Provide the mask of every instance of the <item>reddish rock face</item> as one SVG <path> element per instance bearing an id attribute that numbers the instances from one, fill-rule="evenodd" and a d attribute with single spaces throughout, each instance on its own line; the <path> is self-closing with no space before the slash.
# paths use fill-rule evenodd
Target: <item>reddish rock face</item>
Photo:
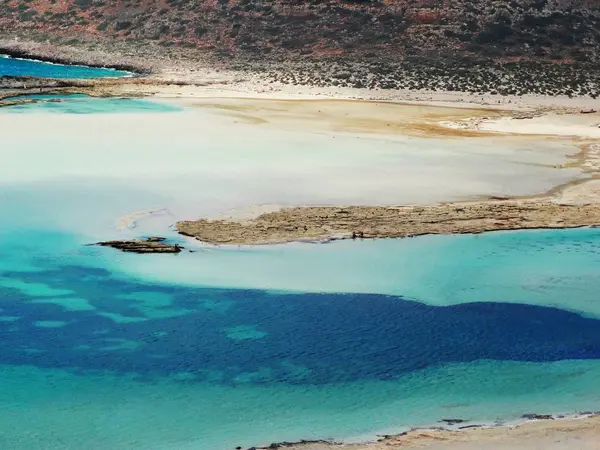
<path id="1" fill-rule="evenodd" d="M 337 54 L 383 56 L 390 58 L 408 55 L 443 54 L 447 53 L 499 57 L 527 57 L 545 59 L 595 60 L 600 47 L 600 4 L 590 0 L 533 0 L 498 2 L 491 0 L 314 0 L 308 1 L 254 0 L 9 0 L 0 3 L 0 30 L 5 32 L 33 30 L 51 35 L 70 36 L 94 36 L 115 39 L 151 40 L 165 46 L 176 46 L 263 55 L 276 53 L 304 55 Z"/>

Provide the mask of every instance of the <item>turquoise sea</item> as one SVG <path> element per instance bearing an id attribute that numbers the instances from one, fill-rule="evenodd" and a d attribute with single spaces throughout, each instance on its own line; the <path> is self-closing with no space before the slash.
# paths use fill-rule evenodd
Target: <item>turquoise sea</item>
<path id="1" fill-rule="evenodd" d="M 224 450 L 287 440 L 327 438 L 354 440 L 457 418 L 484 424 L 514 420 L 526 413 L 572 413 L 600 409 L 600 229 L 526 231 L 404 239 L 252 247 L 208 247 L 184 241 L 168 228 L 169 217 L 115 233 L 114 217 L 144 207 L 173 201 L 151 176 L 148 165 L 133 166 L 138 178 L 128 180 L 117 171 L 117 165 L 133 164 L 121 156 L 137 143 L 109 141 L 115 147 L 105 171 L 86 177 L 68 170 L 74 158 L 61 157 L 58 148 L 76 141 L 47 142 L 41 136 L 36 160 L 25 154 L 23 164 L 0 168 L 0 405 L 0 449 L 181 450 Z M 105 238 L 152 235 L 158 230 L 171 240 L 179 240 L 190 250 L 177 255 L 134 255 L 86 245 Z M 67 128 L 86 117 L 61 114 L 51 117 Z M 31 120 L 48 120 L 41 103 L 29 110 Z M 223 192 L 208 192 L 202 202 L 218 204 Z M 177 118 L 181 110 L 150 112 Z M 75 148 L 72 152 L 92 152 L 91 144 Z M 92 115 L 107 106 L 79 109 Z M 174 149 L 168 146 L 163 156 L 167 162 Z M 120 116 L 128 127 L 131 115 Z M 109 105 L 116 113 L 121 102 Z"/>
<path id="2" fill-rule="evenodd" d="M 106 68 L 95 68 L 84 66 L 70 66 L 58 64 L 35 61 L 26 59 L 12 58 L 0 54 L 0 76 L 32 76 L 48 78 L 97 78 L 126 76 L 131 74 L 127 72 Z"/>
<path id="3" fill-rule="evenodd" d="M 5 98 L 4 101 L 10 101 L 22 99 L 29 100 L 33 100 L 33 102 L 19 104 L 4 108 L 1 112 L 12 114 L 41 113 L 74 114 L 118 114 L 152 112 L 173 112 L 182 110 L 177 106 L 148 100 L 133 98 L 95 98 L 82 94 L 70 94 L 62 95 L 43 94 L 39 95 L 25 95 Z"/>

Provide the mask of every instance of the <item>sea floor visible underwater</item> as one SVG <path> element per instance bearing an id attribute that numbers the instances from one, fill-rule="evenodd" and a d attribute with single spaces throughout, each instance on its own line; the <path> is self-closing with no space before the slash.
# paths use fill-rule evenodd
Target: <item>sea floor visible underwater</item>
<path id="1" fill-rule="evenodd" d="M 170 163 L 176 144 L 165 140 L 164 160 L 126 160 L 125 153 L 137 143 L 107 150 L 111 163 L 84 178 L 76 168 L 76 152 L 90 152 L 100 135 L 65 156 L 59 148 L 75 141 L 29 137 L 30 152 L 11 152 L 11 167 L 0 168 L 0 407 L 0 449 L 179 450 L 220 450 L 301 439 L 365 439 L 417 425 L 436 425 L 440 419 L 464 419 L 477 423 L 513 420 L 527 413 L 571 413 L 600 409 L 600 229 L 525 231 L 388 240 L 248 247 L 206 247 L 179 238 L 168 226 L 175 218 L 168 215 L 139 222 L 135 228 L 115 232 L 114 219 L 127 212 L 175 202 L 175 191 L 164 191 L 153 176 L 153 164 L 165 163 L 170 176 L 177 177 Z M 88 245 L 104 238 L 140 236 L 159 233 L 187 247 L 180 255 L 133 255 Z M 218 209 L 221 192 L 224 199 L 247 195 L 248 203 L 266 191 L 247 193 L 233 171 L 226 181 L 238 191 L 210 191 L 204 184 L 196 205 L 199 213 Z M 88 108 L 93 99 L 64 101 L 70 109 L 79 100 L 88 113 L 104 109 L 105 104 Z M 44 105 L 35 104 L 31 120 L 45 121 Z M 129 165 L 137 180 L 125 180 L 123 165 Z M 65 134 L 74 122 L 64 113 Z M 284 187 L 286 179 L 272 182 Z"/>

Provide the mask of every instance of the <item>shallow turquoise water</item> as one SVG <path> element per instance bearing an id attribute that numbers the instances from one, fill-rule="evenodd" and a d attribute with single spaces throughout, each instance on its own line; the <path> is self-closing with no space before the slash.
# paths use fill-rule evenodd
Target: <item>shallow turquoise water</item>
<path id="1" fill-rule="evenodd" d="M 552 230 L 453 236 L 431 236 L 412 239 L 301 244 L 250 248 L 204 247 L 180 239 L 169 227 L 174 218 L 142 223 L 135 229 L 116 231 L 115 218 L 132 211 L 173 203 L 169 182 L 145 174 L 137 159 L 119 158 L 138 142 L 107 136 L 105 152 L 95 163 L 107 169 L 84 178 L 68 152 L 57 159 L 58 147 L 82 142 L 76 150 L 86 156 L 86 141 L 39 141 L 40 150 L 17 161 L 24 181 L 6 174 L 0 184 L 0 325 L 0 449 L 182 449 L 221 450 L 285 440 L 324 438 L 358 439 L 452 418 L 491 422 L 516 419 L 523 414 L 599 410 L 600 383 L 600 229 Z M 161 233 L 195 251 L 172 255 L 134 255 L 87 245 L 99 240 Z M 39 124 L 51 119 L 64 128 L 98 117 L 31 115 Z M 223 191 L 206 189 L 198 209 L 221 206 Z M 173 149 L 164 142 L 163 160 L 153 153 L 152 160 L 163 170 Z M 112 166 L 131 165 L 131 180 L 112 174 Z M 119 119 L 113 126 L 127 128 L 131 122 Z M 193 166 L 185 176 L 201 176 Z"/>
<path id="2" fill-rule="evenodd" d="M 13 114 L 34 113 L 77 114 L 102 114 L 158 112 L 174 112 L 181 111 L 182 107 L 162 102 L 142 99 L 122 98 L 97 98 L 79 94 L 65 95 L 49 95 L 35 95 L 21 96 L 20 98 L 25 98 L 39 101 L 31 103 L 26 103 L 0 108 L 0 112 Z M 15 99 L 20 97 L 13 97 L 7 100 Z"/>
<path id="3" fill-rule="evenodd" d="M 50 78 L 94 78 L 117 77 L 130 75 L 129 73 L 106 68 L 95 68 L 84 66 L 70 66 L 23 59 L 10 58 L 0 54 L 0 76 L 32 76 Z"/>
<path id="4" fill-rule="evenodd" d="M 439 306 L 481 301 L 551 306 L 600 317 L 600 303 L 597 292 L 600 281 L 600 252 L 599 229 L 584 228 L 573 230 L 502 232 L 479 235 L 425 236 L 416 239 L 344 241 L 327 244 L 298 244 L 250 248 L 204 248 L 199 251 L 205 258 L 184 254 L 166 267 L 158 267 L 154 258 L 135 258 L 128 254 L 122 258 L 126 272 L 133 274 L 143 274 L 154 279 L 176 281 L 186 284 L 216 284 L 221 286 L 322 292 L 375 293 L 398 295 Z"/>
<path id="5" fill-rule="evenodd" d="M 31 94 L 29 95 L 24 95 L 4 98 L 4 100 L 9 101 L 13 101 L 22 99 L 39 100 L 62 100 L 81 99 L 85 99 L 90 97 L 84 94 L 67 94 L 63 95 L 47 94 Z"/>
<path id="6" fill-rule="evenodd" d="M 32 207 L 50 220 L 35 220 L 24 203 L 23 216 L 0 229 L 0 336 L 3 419 L 0 423 L 0 444 L 4 448 L 81 448 L 104 449 L 222 449 L 306 438 L 358 438 L 436 422 L 443 418 L 463 418 L 480 422 L 514 419 L 531 412 L 572 412 L 598 409 L 600 366 L 600 326 L 597 293 L 600 283 L 597 273 L 600 229 L 483 234 L 478 236 L 443 236 L 415 239 L 214 250 L 146 258 L 87 245 L 95 235 L 77 235 L 51 218 L 79 205 L 63 203 L 62 209 Z M 212 271 L 191 281 L 178 280 L 166 267 L 198 275 L 213 262 Z M 360 261 L 361 286 L 352 280 L 357 274 L 348 269 Z M 275 271 L 258 275 L 252 265 Z M 8 212 L 12 202 L 4 200 L 0 210 Z M 335 293 L 346 279 L 344 294 Z M 422 266 L 418 274 L 407 267 Z"/>

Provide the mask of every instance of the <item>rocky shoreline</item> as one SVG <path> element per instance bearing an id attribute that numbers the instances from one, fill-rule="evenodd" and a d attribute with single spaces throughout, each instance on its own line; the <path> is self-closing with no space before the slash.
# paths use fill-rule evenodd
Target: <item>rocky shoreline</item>
<path id="1" fill-rule="evenodd" d="M 12 40 L 0 38 L 0 54 L 68 65 L 82 65 L 129 71 L 139 76 L 194 84 L 197 76 L 206 70 L 222 74 L 231 74 L 237 81 L 253 79 L 266 86 L 273 84 L 295 86 L 362 89 L 388 91 L 407 90 L 418 92 L 452 92 L 479 95 L 541 95 L 597 98 L 600 94 L 600 63 L 582 60 L 567 63 L 528 59 L 516 60 L 481 57 L 415 57 L 407 56 L 391 60 L 371 57 L 353 58 L 349 56 L 321 55 L 308 58 L 282 58 L 278 55 L 257 57 L 241 54 L 223 58 L 211 52 L 180 48 L 166 48 L 152 44 L 134 47 L 126 42 L 81 42 L 76 45 L 47 44 L 25 39 Z"/>
<path id="2" fill-rule="evenodd" d="M 523 109 L 530 111 L 545 108 L 578 110 L 598 107 L 600 72 L 584 61 L 566 64 L 543 61 L 508 61 L 461 58 L 400 58 L 392 61 L 366 58 L 356 60 L 335 55 L 322 55 L 317 58 L 283 60 L 277 57 L 253 58 L 241 55 L 224 59 L 213 53 L 183 48 L 165 48 L 152 43 L 137 48 L 126 42 L 100 41 L 80 42 L 75 44 L 38 42 L 34 36 L 15 39 L 0 34 L 0 54 L 71 65 L 112 68 L 134 72 L 134 77 L 78 80 L 62 80 L 22 77 L 0 77 L 0 97 L 25 94 L 60 93 L 83 93 L 92 96 L 115 96 L 138 97 L 156 95 L 177 97 L 186 95 L 218 97 L 224 95 L 245 98 L 329 98 L 423 103 L 476 104 L 512 110 Z"/>
<path id="3" fill-rule="evenodd" d="M 34 60 L 38 61 L 71 66 L 85 66 L 97 68 L 105 68 L 129 72 L 135 75 L 147 75 L 151 73 L 152 69 L 143 63 L 132 58 L 107 54 L 103 52 L 97 52 L 86 49 L 82 49 L 65 46 L 57 46 L 39 43 L 32 41 L 19 41 L 0 39 L 0 55 L 5 55 L 9 57 Z"/>
<path id="4" fill-rule="evenodd" d="M 494 439 L 497 445 L 501 444 L 503 439 L 510 439 L 511 435 L 528 434 L 529 428 L 533 428 L 545 437 L 551 436 L 553 431 L 560 433 L 582 430 L 591 431 L 592 439 L 600 437 L 600 412 L 584 412 L 571 415 L 559 415 L 531 413 L 522 415 L 519 421 L 509 422 L 497 422 L 493 424 L 480 424 L 461 419 L 443 419 L 439 421 L 445 425 L 423 428 L 413 428 L 408 431 L 396 434 L 379 436 L 375 441 L 363 443 L 350 444 L 329 440 L 301 440 L 297 442 L 280 442 L 258 447 L 251 447 L 246 450 L 268 450 L 272 449 L 309 450 L 390 450 L 409 448 L 429 448 L 433 447 L 442 449 L 455 443 L 480 442 L 483 446 L 486 440 Z M 454 425 L 468 423 L 468 425 L 455 426 Z"/>

